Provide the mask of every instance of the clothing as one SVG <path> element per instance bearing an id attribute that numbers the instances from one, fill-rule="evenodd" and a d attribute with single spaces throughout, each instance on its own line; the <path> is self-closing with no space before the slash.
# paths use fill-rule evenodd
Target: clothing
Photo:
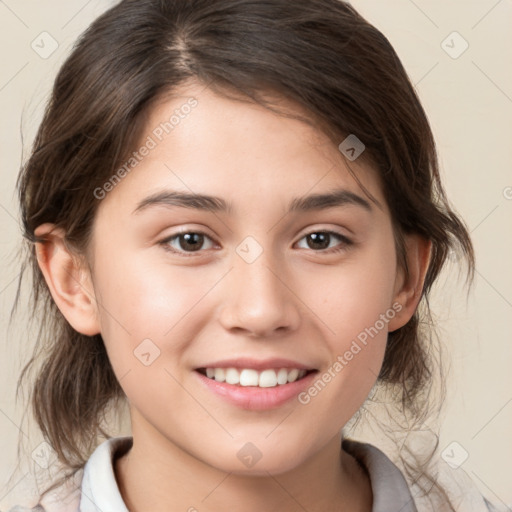
<path id="1" fill-rule="evenodd" d="M 64 500 L 62 497 L 42 500 L 42 505 L 31 508 L 17 506 L 12 508 L 7 512 L 129 512 L 121 496 L 114 473 L 114 459 L 124 454 L 131 448 L 133 440 L 132 436 L 110 438 L 99 445 L 92 454 L 84 467 L 80 486 Z M 373 496 L 372 512 L 421 512 L 428 510 L 442 512 L 442 508 L 418 508 L 410 488 L 397 466 L 378 448 L 370 444 L 344 438 L 342 448 L 353 456 L 367 473 L 370 479 Z M 500 512 L 479 494 L 469 508 L 460 508 L 461 512 Z"/>

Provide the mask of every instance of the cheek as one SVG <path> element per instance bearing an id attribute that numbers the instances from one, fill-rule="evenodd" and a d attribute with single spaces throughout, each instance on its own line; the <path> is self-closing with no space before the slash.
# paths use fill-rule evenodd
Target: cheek
<path id="1" fill-rule="evenodd" d="M 113 365 L 118 367 L 120 372 L 125 371 L 133 365 L 134 356 L 140 351 L 156 354 L 160 351 L 172 354 L 175 361 L 185 349 L 186 340 L 193 338 L 195 332 L 200 330 L 200 322 L 190 322 L 189 318 L 194 317 L 195 307 L 212 287 L 216 280 L 206 276 L 200 271 L 196 271 L 194 275 L 182 267 L 166 265 L 150 265 L 144 255 L 125 254 L 115 258 L 97 258 L 98 264 L 95 270 L 96 292 L 98 297 L 102 336 Z M 159 364 L 161 359 L 154 362 Z"/>
<path id="2" fill-rule="evenodd" d="M 344 424 L 359 408 L 375 383 L 381 367 L 386 347 L 389 322 L 395 317 L 401 306 L 393 303 L 393 296 L 396 268 L 394 246 L 385 237 L 371 249 L 360 253 L 317 281 L 317 287 L 309 287 L 313 292 L 309 297 L 313 309 L 322 320 L 324 338 L 328 344 L 331 357 L 331 365 L 321 373 L 313 384 L 299 400 L 302 404 L 314 407 L 320 421 L 328 421 L 329 414 L 337 418 L 340 424 Z"/>
<path id="3" fill-rule="evenodd" d="M 183 381 L 188 371 L 185 360 L 190 341 L 198 337 L 203 326 L 200 316 L 202 299 L 219 279 L 215 276 L 191 278 L 192 274 L 177 266 L 163 265 L 148 265 L 147 258 L 128 253 L 117 258 L 104 258 L 95 273 L 99 286 L 101 326 L 101 332 L 112 368 L 129 401 L 146 414 L 148 419 L 158 410 L 158 415 L 151 419 L 174 424 L 170 417 L 171 411 L 165 409 L 170 400 L 174 408 L 190 410 L 191 414 L 199 414 L 189 396 L 178 383 Z M 197 422 L 205 421 L 201 416 Z"/>
<path id="4" fill-rule="evenodd" d="M 348 341 L 357 338 L 359 334 L 370 328 L 391 308 L 390 315 L 395 315 L 392 306 L 392 302 L 395 283 L 396 265 L 394 247 L 384 236 L 380 243 L 375 243 L 363 251 L 356 253 L 338 266 L 324 272 L 323 276 L 319 274 L 315 280 L 317 285 L 313 287 L 310 283 L 304 283 L 312 292 L 310 299 L 318 308 L 319 314 L 327 329 L 326 336 L 338 350 L 342 350 Z M 379 321 L 378 328 L 382 331 L 382 326 Z"/>

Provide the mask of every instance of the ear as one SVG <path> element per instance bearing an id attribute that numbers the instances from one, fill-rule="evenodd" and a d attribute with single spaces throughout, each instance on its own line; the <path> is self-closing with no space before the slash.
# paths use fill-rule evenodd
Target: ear
<path id="1" fill-rule="evenodd" d="M 50 223 L 46 223 L 37 227 L 34 234 L 39 238 L 44 238 L 45 242 L 36 242 L 35 247 L 37 260 L 54 301 L 63 315 L 73 328 L 80 333 L 91 336 L 100 333 L 98 310 L 90 273 L 82 259 L 77 254 L 73 253 L 65 242 L 65 234 L 63 230 Z"/>
<path id="2" fill-rule="evenodd" d="M 429 265 L 432 245 L 431 241 L 417 234 L 412 234 L 404 237 L 409 275 L 407 280 L 405 277 L 405 269 L 399 269 L 395 283 L 393 303 L 399 303 L 401 308 L 396 314 L 394 318 L 389 321 L 388 326 L 389 333 L 401 327 L 407 323 L 413 315 L 420 301 L 426 274 Z"/>

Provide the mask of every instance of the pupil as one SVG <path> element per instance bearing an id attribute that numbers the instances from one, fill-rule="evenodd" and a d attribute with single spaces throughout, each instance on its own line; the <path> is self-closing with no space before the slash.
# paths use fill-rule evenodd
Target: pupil
<path id="1" fill-rule="evenodd" d="M 192 249 L 192 251 L 198 250 L 198 248 L 202 245 L 203 239 L 203 235 L 196 233 L 188 233 L 180 235 L 180 245 L 182 249 Z M 328 247 L 329 243 L 329 233 L 314 233 L 307 236 L 309 241 L 310 239 L 313 243 L 313 248 L 324 248 Z M 184 239 L 185 244 L 181 243 Z M 311 247 L 310 243 L 307 244 Z"/>
<path id="2" fill-rule="evenodd" d="M 328 247 L 329 243 L 329 234 L 327 233 L 314 233 L 309 235 L 309 239 L 313 241 L 313 242 L 317 244 L 320 243 L 321 247 L 319 248 L 324 248 Z M 315 247 L 311 247 L 311 244 L 307 243 L 309 244 L 311 248 L 318 248 L 318 245 Z"/>
<path id="3" fill-rule="evenodd" d="M 180 241 L 180 245 L 182 249 L 191 248 L 193 251 L 199 249 L 202 244 L 203 239 L 203 235 L 196 233 L 188 233 L 181 235 Z M 181 243 L 182 240 L 186 240 L 186 244 Z M 188 244 L 188 247 L 185 245 Z"/>

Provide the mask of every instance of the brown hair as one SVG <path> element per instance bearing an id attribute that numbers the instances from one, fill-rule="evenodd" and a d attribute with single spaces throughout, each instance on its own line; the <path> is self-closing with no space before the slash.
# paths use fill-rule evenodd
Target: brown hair
<path id="1" fill-rule="evenodd" d="M 475 257 L 466 227 L 448 203 L 441 184 L 434 139 L 426 115 L 399 58 L 385 36 L 358 14 L 350 4 L 334 0 L 124 0 L 99 17 L 81 36 L 59 72 L 30 155 L 20 173 L 18 185 L 27 255 L 25 266 L 33 271 L 33 304 L 42 317 L 37 345 L 19 380 L 18 391 L 31 365 L 40 362 L 31 392 L 32 411 L 44 437 L 73 474 L 84 466 L 100 435 L 111 437 L 104 429 L 105 411 L 125 397 L 112 369 L 101 336 L 86 336 L 74 331 L 54 304 L 34 255 L 35 227 L 50 221 L 65 230 L 67 242 L 80 253 L 86 250 L 98 202 L 92 193 L 115 173 L 142 133 L 147 113 L 155 101 L 169 96 L 191 78 L 227 96 L 229 91 L 278 112 L 264 97 L 270 90 L 300 104 L 309 117 L 337 146 L 348 134 L 354 134 L 367 146 L 362 156 L 378 170 L 392 218 L 399 262 L 406 269 L 403 235 L 416 232 L 432 242 L 432 253 L 419 308 L 405 326 L 390 334 L 378 383 L 395 390 L 397 408 L 422 422 L 428 413 L 431 400 L 430 392 L 437 370 L 442 384 L 441 359 L 437 360 L 428 299 L 429 293 L 451 250 L 457 250 L 467 260 L 467 280 L 472 281 Z M 444 401 L 444 388 L 441 384 L 440 401 Z M 418 476 L 423 470 L 409 466 Z"/>

